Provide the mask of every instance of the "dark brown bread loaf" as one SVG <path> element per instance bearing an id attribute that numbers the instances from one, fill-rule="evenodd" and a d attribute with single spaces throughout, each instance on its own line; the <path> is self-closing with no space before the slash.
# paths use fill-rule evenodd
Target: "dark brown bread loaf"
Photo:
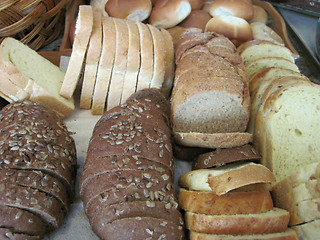
<path id="1" fill-rule="evenodd" d="M 70 208 L 70 201 L 73 197 L 76 166 L 77 165 L 75 143 L 69 132 L 64 124 L 56 113 L 37 103 L 30 101 L 23 101 L 9 104 L 0 111 L 0 153 L 1 157 L 0 164 L 0 221 L 1 235 L 0 239 L 39 239 L 48 232 L 53 231 L 59 227 Z"/>
<path id="2" fill-rule="evenodd" d="M 80 181 L 80 192 L 84 204 L 84 208 L 94 232 L 102 239 L 183 239 L 183 223 L 181 213 L 178 207 L 176 192 L 173 183 L 173 152 L 171 142 L 171 130 L 169 126 L 168 113 L 169 107 L 167 101 L 159 90 L 151 89 L 140 91 L 132 95 L 126 103 L 109 110 L 101 118 L 95 126 L 89 145 L 83 172 Z"/>

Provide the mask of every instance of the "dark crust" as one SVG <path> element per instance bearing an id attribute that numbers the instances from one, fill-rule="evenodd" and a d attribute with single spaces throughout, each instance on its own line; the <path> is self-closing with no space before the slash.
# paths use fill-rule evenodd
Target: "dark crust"
<path id="1" fill-rule="evenodd" d="M 15 232 L 8 228 L 0 227 L 0 239 L 3 240 L 39 240 L 43 237 L 35 235 L 30 235 L 22 233 L 19 233 Z"/>
<path id="2" fill-rule="evenodd" d="M 222 148 L 218 148 L 213 151 L 199 155 L 195 160 L 193 165 L 193 169 L 202 169 L 222 166 L 229 163 L 240 161 L 252 161 L 259 162 L 261 158 L 261 157 L 256 151 L 250 144 L 247 144 L 239 147 L 220 149 Z"/>

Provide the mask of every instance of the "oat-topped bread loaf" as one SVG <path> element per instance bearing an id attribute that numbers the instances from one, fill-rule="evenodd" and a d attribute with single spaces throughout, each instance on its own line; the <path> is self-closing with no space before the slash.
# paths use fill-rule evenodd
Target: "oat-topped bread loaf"
<path id="1" fill-rule="evenodd" d="M 176 194 L 173 182 L 173 158 L 171 142 L 171 133 L 167 114 L 163 110 L 169 109 L 168 103 L 158 89 L 146 89 L 132 95 L 127 102 L 106 112 L 96 124 L 89 144 L 87 156 L 80 182 L 80 193 L 82 197 L 84 208 L 94 232 L 102 239 L 183 239 L 183 221 L 178 206 Z"/>
<path id="2" fill-rule="evenodd" d="M 3 235 L 8 237 L 8 239 L 41 239 L 43 235 L 58 228 L 61 224 L 63 219 L 69 211 L 70 207 L 70 203 L 74 194 L 74 184 L 76 165 L 76 153 L 74 141 L 64 124 L 56 113 L 49 109 L 37 103 L 29 101 L 11 103 L 3 108 L 0 113 L 0 151 L 1 155 L 0 166 L 0 227 L 3 231 Z"/>
<path id="3" fill-rule="evenodd" d="M 175 45 L 176 53 L 176 69 L 171 101 L 171 117 L 173 129 L 179 144 L 187 144 L 191 146 L 193 141 L 195 147 L 198 142 L 203 148 L 207 142 L 209 147 L 220 147 L 217 145 L 211 146 L 217 141 L 221 142 L 221 146 L 233 147 L 242 145 L 250 141 L 250 136 L 245 133 L 249 117 L 249 107 L 250 103 L 248 86 L 246 74 L 240 56 L 237 55 L 235 46 L 225 37 L 212 33 L 194 33 L 184 34 L 182 39 Z M 231 138 L 227 135 L 230 134 L 238 135 Z M 234 141 L 234 139 L 241 139 L 241 141 Z"/>

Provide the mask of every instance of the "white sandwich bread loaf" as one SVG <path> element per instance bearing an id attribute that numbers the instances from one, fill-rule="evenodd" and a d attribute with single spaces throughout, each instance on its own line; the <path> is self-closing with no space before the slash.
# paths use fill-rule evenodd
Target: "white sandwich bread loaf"
<path id="1" fill-rule="evenodd" d="M 53 64 L 33 50 L 19 41 L 12 38 L 7 38 L 2 41 L 0 48 L 1 91 L 9 102 L 26 99 L 38 102 L 57 112 L 62 117 L 68 117 L 73 111 L 75 109 L 73 99 L 68 100 L 60 96 L 59 93 L 65 74 L 61 69 Z M 24 56 L 29 56 L 27 61 Z"/>

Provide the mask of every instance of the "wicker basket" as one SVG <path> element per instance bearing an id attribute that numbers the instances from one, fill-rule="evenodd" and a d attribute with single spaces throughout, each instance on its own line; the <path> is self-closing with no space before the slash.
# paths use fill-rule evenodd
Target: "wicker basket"
<path id="1" fill-rule="evenodd" d="M 64 26 L 64 8 L 71 0 L 0 0 L 0 42 L 6 37 L 13 37 L 26 44 L 33 49 L 36 50 L 54 41 L 60 34 Z"/>

